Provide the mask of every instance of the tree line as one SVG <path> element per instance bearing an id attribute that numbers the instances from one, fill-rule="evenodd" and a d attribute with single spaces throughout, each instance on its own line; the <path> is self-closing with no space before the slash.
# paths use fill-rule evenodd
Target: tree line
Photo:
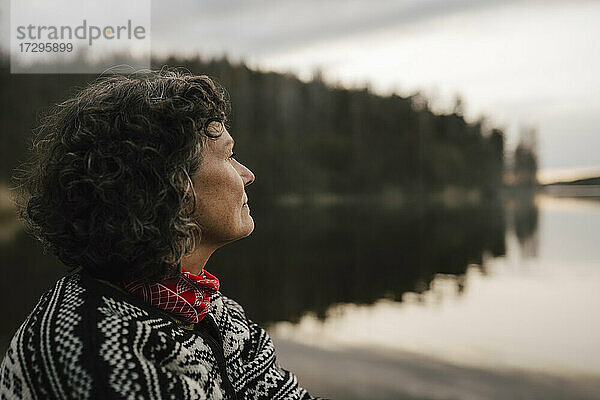
<path id="1" fill-rule="evenodd" d="M 185 67 L 196 74 L 206 74 L 214 78 L 227 89 L 231 102 L 230 131 L 236 139 L 237 155 L 257 174 L 256 194 L 267 197 L 289 194 L 335 193 L 366 194 L 380 193 L 392 188 L 408 194 L 440 190 L 448 186 L 479 190 L 486 194 L 492 194 L 502 187 L 505 168 L 504 132 L 497 128 L 487 128 L 484 121 L 467 122 L 459 111 L 444 114 L 434 112 L 422 96 L 377 95 L 366 89 L 351 89 L 329 85 L 318 78 L 305 82 L 292 75 L 254 70 L 243 64 L 234 64 L 225 59 L 204 60 L 200 58 L 185 59 L 171 58 L 153 60 L 153 69 L 164 65 Z M 26 150 L 32 131 L 46 107 L 67 97 L 72 88 L 95 79 L 97 75 L 69 74 L 11 74 L 5 57 L 0 64 L 0 111 L 3 123 L 3 133 L 0 137 L 0 175 L 5 181 Z M 528 162 L 525 166 L 520 161 L 519 168 L 532 169 L 525 172 L 535 175 L 536 162 Z M 523 155 L 520 147 L 517 160 L 536 159 L 533 151 Z"/>

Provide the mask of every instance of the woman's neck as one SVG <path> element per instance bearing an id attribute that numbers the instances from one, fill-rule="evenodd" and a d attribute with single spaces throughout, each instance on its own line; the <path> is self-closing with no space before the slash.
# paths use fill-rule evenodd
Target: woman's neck
<path id="1" fill-rule="evenodd" d="M 188 271 L 192 273 L 197 275 L 201 274 L 208 260 L 212 254 L 216 249 L 216 247 L 199 244 L 193 252 L 184 256 L 182 259 L 182 266 Z"/>

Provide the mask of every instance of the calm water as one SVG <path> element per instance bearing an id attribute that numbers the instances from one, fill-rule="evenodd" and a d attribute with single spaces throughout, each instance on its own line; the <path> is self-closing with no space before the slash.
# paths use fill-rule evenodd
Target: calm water
<path id="1" fill-rule="evenodd" d="M 498 257 L 484 256 L 485 274 L 479 265 L 469 265 L 462 280 L 446 273 L 435 276 L 429 291 L 420 296 L 410 292 L 404 293 L 402 303 L 383 299 L 371 305 L 340 304 L 330 307 L 324 322 L 309 313 L 297 323 L 277 323 L 271 329 L 273 336 L 289 339 L 314 346 L 331 348 L 345 346 L 358 348 L 399 349 L 436 357 L 462 365 L 489 367 L 515 367 L 562 374 L 600 374 L 600 202 L 562 199 L 539 196 L 534 200 L 539 214 L 536 232 L 520 242 L 514 230 L 509 229 L 506 235 L 506 255 Z M 459 284 L 465 287 L 460 292 Z"/>
<path id="2" fill-rule="evenodd" d="M 600 201 L 554 198 L 542 195 L 469 206 L 397 208 L 389 204 L 339 204 L 331 201 L 314 204 L 273 206 L 251 210 L 257 225 L 252 236 L 217 251 L 206 268 L 220 278 L 223 292 L 241 302 L 250 317 L 264 325 L 279 344 L 282 363 L 297 372 L 305 386 L 318 389 L 322 394 L 347 398 L 493 398 L 500 385 L 522 388 L 519 376 L 506 380 L 491 379 L 486 393 L 480 387 L 460 386 L 457 382 L 484 382 L 486 378 L 475 378 L 475 371 L 511 369 L 585 378 L 594 383 L 581 396 L 558 392 L 549 383 L 540 390 L 538 378 L 519 392 L 533 387 L 538 395 L 546 390 L 556 398 L 599 398 L 600 355 Z M 0 298 L 4 322 L 0 331 L 0 347 L 3 352 L 11 336 L 44 291 L 65 271 L 52 257 L 41 254 L 38 245 L 17 229 L 6 215 L 0 221 L 0 253 L 3 275 Z M 378 374 L 371 367 L 355 373 L 362 379 L 343 378 L 360 354 L 361 361 L 384 368 Z M 438 372 L 424 379 L 424 374 L 397 379 L 400 370 L 412 371 L 427 367 Z M 315 360 L 323 357 L 323 367 L 338 360 L 345 368 L 316 373 Z M 383 394 L 364 393 L 370 381 L 391 388 Z M 335 374 L 340 379 L 339 390 L 333 388 Z M 381 361 L 392 357 L 388 368 Z"/>

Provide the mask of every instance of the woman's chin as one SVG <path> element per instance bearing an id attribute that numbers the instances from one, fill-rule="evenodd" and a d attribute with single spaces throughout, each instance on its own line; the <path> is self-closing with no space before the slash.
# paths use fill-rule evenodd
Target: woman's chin
<path id="1" fill-rule="evenodd" d="M 250 235 L 253 231 L 255 226 L 254 225 L 254 220 L 249 215 L 250 222 L 249 220 L 248 225 L 245 231 L 246 231 L 246 234 L 242 237 L 246 237 Z"/>
<path id="2" fill-rule="evenodd" d="M 237 240 L 249 236 L 254 230 L 255 225 L 254 224 L 254 220 L 249 216 L 245 216 L 247 217 L 242 220 L 242 225 L 238 231 L 238 233 L 235 238 L 235 239 L 232 240 Z"/>

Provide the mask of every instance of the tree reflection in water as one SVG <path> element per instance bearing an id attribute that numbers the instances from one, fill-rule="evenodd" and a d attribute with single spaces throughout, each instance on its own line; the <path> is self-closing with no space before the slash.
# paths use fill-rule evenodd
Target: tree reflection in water
<path id="1" fill-rule="evenodd" d="M 306 205 L 293 206 L 275 205 L 251 210 L 257 226 L 252 236 L 227 246 L 214 254 L 206 268 L 220 277 L 223 293 L 239 301 L 255 321 L 264 324 L 280 321 L 296 321 L 308 311 L 324 319 L 327 309 L 337 303 L 370 304 L 384 297 L 400 301 L 405 292 L 421 293 L 428 290 L 436 274 L 449 274 L 461 278 L 470 264 L 478 264 L 485 274 L 484 254 L 495 258 L 505 254 L 506 209 L 500 201 L 490 201 L 474 205 L 450 208 L 424 205 L 389 209 L 374 202 L 368 204 Z M 0 339 L 0 352 L 5 349 L 11 336 L 33 307 L 41 294 L 67 271 L 54 257 L 42 254 L 40 246 L 21 231 L 9 241 L 0 244 L 0 256 L 4 265 L 0 303 L 5 320 Z M 520 239 L 524 241 L 535 233 L 537 225 L 537 209 L 532 201 L 512 201 L 508 213 Z"/>
<path id="2" fill-rule="evenodd" d="M 221 278 L 223 292 L 239 300 L 252 318 L 262 323 L 286 320 L 295 322 L 307 311 L 313 312 L 320 318 L 325 318 L 328 307 L 337 303 L 371 304 L 382 298 L 390 298 L 400 302 L 405 292 L 423 292 L 429 290 L 432 281 L 437 274 L 456 275 L 459 291 L 463 285 L 461 278 L 470 264 L 478 264 L 485 274 L 484 255 L 496 257 L 505 255 L 505 232 L 507 228 L 504 206 L 499 200 L 483 204 L 451 208 L 421 206 L 389 210 L 375 204 L 322 207 L 313 206 L 273 207 L 253 213 L 256 225 L 252 240 L 243 240 L 215 254 L 210 262 L 211 267 Z M 526 212 L 514 212 L 515 224 L 531 235 L 536 229 L 537 219 L 529 216 L 538 212 L 535 208 Z M 533 201 L 524 203 L 529 207 Z"/>

